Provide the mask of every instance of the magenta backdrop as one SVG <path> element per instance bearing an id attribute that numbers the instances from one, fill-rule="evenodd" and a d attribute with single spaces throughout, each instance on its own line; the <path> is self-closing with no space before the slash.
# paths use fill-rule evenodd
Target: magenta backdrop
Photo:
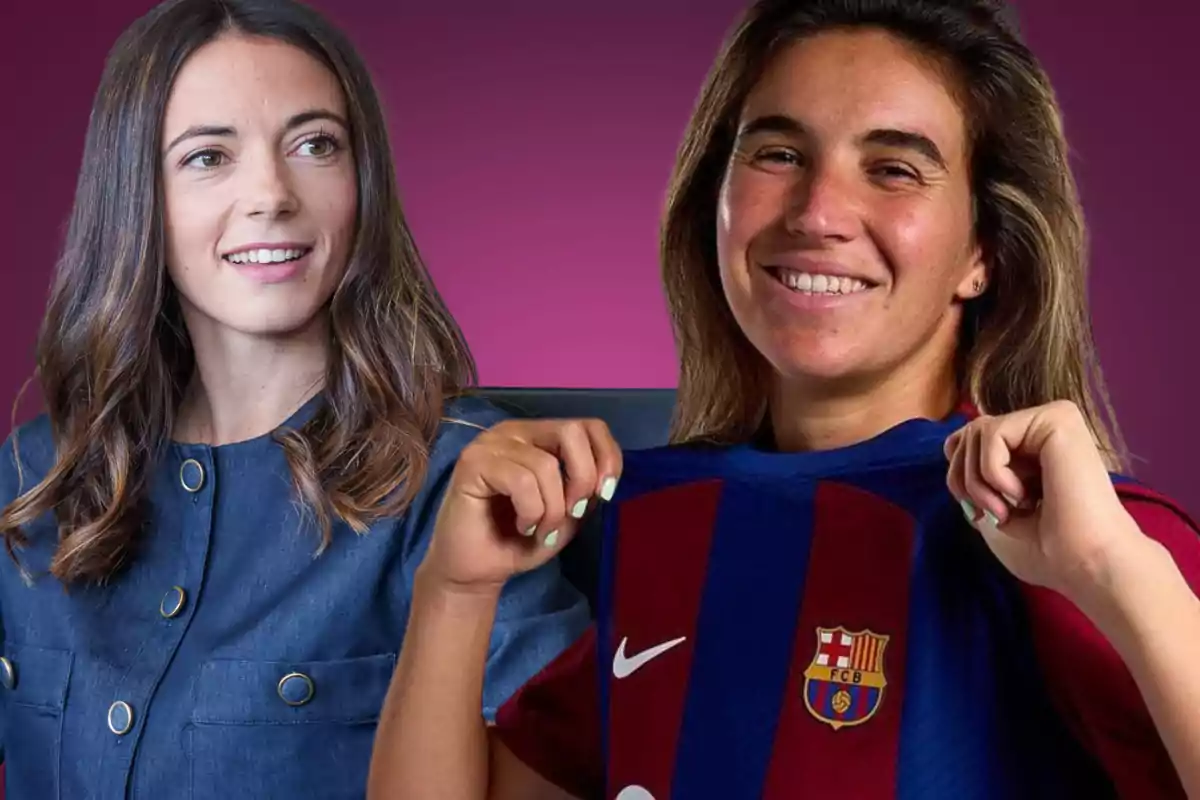
<path id="1" fill-rule="evenodd" d="M 668 171 L 695 93 L 741 0 L 672 0 L 569 3 L 552 0 L 383 3 L 370 0 L 318 1 L 352 35 L 374 70 L 389 109 L 400 181 L 412 226 L 431 270 L 477 354 L 485 384 L 667 387 L 674 383 L 674 354 L 656 267 L 656 226 Z M 1132 4 L 1122 0 L 1023 2 L 1023 26 L 1057 83 L 1074 148 L 1095 245 L 1093 293 L 1097 333 L 1118 410 L 1143 476 L 1200 512 L 1200 487 L 1191 457 L 1200 447 L 1200 429 L 1192 418 L 1200 400 L 1195 313 L 1200 274 L 1192 256 L 1200 209 L 1200 168 L 1191 139 L 1199 128 L 1194 55 L 1200 8 L 1188 0 Z M 9 401 L 32 369 L 31 348 L 64 215 L 70 201 L 89 105 L 105 52 L 123 27 L 152 4 L 149 0 L 65 0 L 8 4 L 0 37 L 1 73 L 9 75 L 3 138 L 5 158 L 0 229 L 7 246 L 0 286 L 0 328 L 8 342 L 0 353 L 0 408 Z"/>

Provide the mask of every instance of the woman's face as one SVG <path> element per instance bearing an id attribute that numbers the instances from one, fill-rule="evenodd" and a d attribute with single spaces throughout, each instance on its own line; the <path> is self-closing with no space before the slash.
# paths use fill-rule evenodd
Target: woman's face
<path id="1" fill-rule="evenodd" d="M 848 381 L 872 380 L 943 361 L 954 353 L 963 299 L 976 295 L 985 270 L 974 236 L 966 123 L 947 71 L 911 46 L 881 31 L 823 32 L 783 50 L 746 101 L 719 196 L 717 239 L 720 274 L 727 300 L 742 330 L 787 384 L 812 388 Z"/>
<path id="2" fill-rule="evenodd" d="M 335 75 L 304 51 L 280 41 L 230 34 L 205 45 L 187 60 L 177 78 L 168 101 L 164 124 L 163 176 L 169 276 L 177 288 L 192 337 L 218 331 L 270 337 L 287 336 L 307 327 L 322 312 L 345 272 L 355 233 L 357 209 L 357 182 L 343 95 Z"/>

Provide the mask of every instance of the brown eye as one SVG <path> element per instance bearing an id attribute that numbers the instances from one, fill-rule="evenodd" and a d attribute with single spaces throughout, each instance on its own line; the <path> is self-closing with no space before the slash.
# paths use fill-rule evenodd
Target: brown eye
<path id="1" fill-rule="evenodd" d="M 224 155 L 218 151 L 212 150 L 205 150 L 196 153 L 188 157 L 184 162 L 184 166 L 200 169 L 213 169 L 221 166 L 224 162 Z"/>
<path id="2" fill-rule="evenodd" d="M 328 135 L 321 134 L 308 139 L 301 143 L 297 149 L 297 154 L 317 158 L 326 158 L 338 152 L 340 146 L 336 139 Z"/>
<path id="3" fill-rule="evenodd" d="M 920 175 L 913 169 L 904 164 L 894 163 L 885 163 L 877 166 L 872 172 L 878 176 L 885 179 L 902 179 L 916 181 L 920 181 Z"/>
<path id="4" fill-rule="evenodd" d="M 756 154 L 755 160 L 759 162 L 765 163 L 787 165 L 798 164 L 801 160 L 799 155 L 794 151 L 784 148 L 772 148 L 765 149 Z"/>
<path id="5" fill-rule="evenodd" d="M 750 159 L 750 163 L 757 167 L 766 171 L 775 172 L 787 171 L 804 165 L 805 160 L 802 154 L 794 149 L 778 146 L 763 148 L 753 153 Z"/>

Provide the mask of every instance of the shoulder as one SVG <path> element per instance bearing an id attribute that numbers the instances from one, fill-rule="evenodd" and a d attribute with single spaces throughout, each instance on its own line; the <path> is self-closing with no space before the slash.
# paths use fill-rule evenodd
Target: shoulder
<path id="1" fill-rule="evenodd" d="M 1185 577 L 1195 590 L 1200 594 L 1200 522 L 1177 501 L 1142 483 L 1124 477 L 1114 477 L 1114 486 L 1124 507 L 1144 534 L 1160 543 L 1170 554 Z"/>
<path id="2" fill-rule="evenodd" d="M 415 498 L 408 517 L 411 524 L 422 534 L 428 533 L 428 529 L 432 524 L 432 513 L 440 503 L 460 454 L 479 434 L 508 417 L 506 413 L 483 399 L 472 397 L 460 397 L 448 401 L 443 409 L 441 422 L 430 446 L 428 463 L 423 485 Z"/>
<path id="3" fill-rule="evenodd" d="M 1153 538 L 1171 538 L 1182 536 L 1200 545 L 1200 522 L 1176 500 L 1143 483 L 1117 475 L 1114 479 L 1114 487 L 1124 507 L 1138 523 L 1144 533 Z"/>
<path id="4" fill-rule="evenodd" d="M 509 417 L 507 413 L 480 397 L 463 396 L 449 400 L 443 409 L 442 420 L 431 448 L 430 469 L 431 473 L 452 468 L 462 450 L 466 447 L 481 433 Z"/>
<path id="5" fill-rule="evenodd" d="M 53 434 L 48 416 L 44 414 L 19 427 L 6 439 L 0 452 L 0 506 L 4 506 L 40 482 L 53 466 L 55 461 L 55 447 Z"/>

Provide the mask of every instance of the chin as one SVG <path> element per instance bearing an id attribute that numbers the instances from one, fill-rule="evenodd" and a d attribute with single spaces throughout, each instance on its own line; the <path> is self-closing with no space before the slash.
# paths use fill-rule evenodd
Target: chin
<path id="1" fill-rule="evenodd" d="M 782 339 L 776 335 L 768 342 L 754 342 L 755 346 L 780 377 L 787 381 L 825 381 L 836 382 L 851 378 L 863 372 L 866 366 L 860 356 L 861 348 L 854 343 L 827 336 L 801 336 Z"/>
<path id="2" fill-rule="evenodd" d="M 790 356 L 785 359 L 777 359 L 771 361 L 775 371 L 782 380 L 793 383 L 800 382 L 809 383 L 834 384 L 853 379 L 863 371 L 856 365 L 844 359 L 831 358 Z"/>
<path id="3" fill-rule="evenodd" d="M 217 309 L 197 309 L 199 314 L 189 314 L 189 327 L 199 324 L 215 332 L 222 330 L 246 336 L 269 338 L 287 337 L 300 334 L 310 329 L 320 321 L 323 316 L 324 305 L 314 302 L 304 303 L 252 302 L 236 306 L 226 305 Z"/>
<path id="4" fill-rule="evenodd" d="M 316 308 L 307 313 L 303 310 L 287 309 L 272 315 L 266 315 L 240 320 L 230 320 L 226 326 L 245 335 L 275 338 L 300 334 L 313 328 L 322 316 Z"/>

